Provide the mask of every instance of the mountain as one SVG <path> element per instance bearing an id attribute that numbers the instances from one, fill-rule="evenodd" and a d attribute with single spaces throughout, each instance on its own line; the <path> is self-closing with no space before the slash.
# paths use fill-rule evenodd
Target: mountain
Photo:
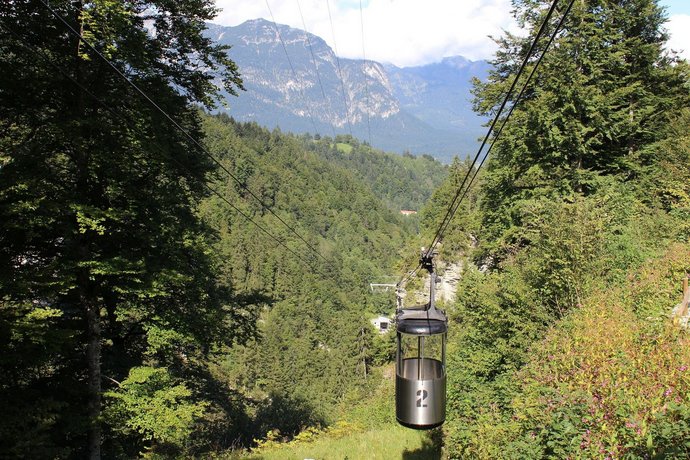
<path id="1" fill-rule="evenodd" d="M 447 162 L 455 155 L 465 156 L 476 150 L 476 139 L 481 133 L 483 120 L 472 113 L 469 97 L 470 78 L 474 76 L 483 77 L 488 67 L 486 61 L 473 62 L 457 56 L 426 66 L 402 68 L 369 60 L 338 58 L 323 39 L 298 29 L 256 18 L 232 28 L 208 23 L 207 35 L 219 43 L 232 46 L 230 56 L 238 65 L 247 90 L 236 97 L 228 97 L 227 113 L 239 121 L 254 121 L 269 127 L 278 127 L 283 131 L 319 133 L 323 135 L 350 134 L 384 150 L 430 154 Z"/>
<path id="2" fill-rule="evenodd" d="M 417 67 L 399 68 L 392 65 L 386 65 L 385 67 L 395 95 L 403 109 L 424 122 L 439 129 L 464 133 L 471 136 L 472 140 L 484 134 L 485 130 L 482 126 L 483 120 L 473 112 L 471 104 L 471 78 L 476 77 L 482 79 L 486 77 L 490 65 L 485 61 L 471 61 L 461 56 L 445 57 L 441 62 Z"/>

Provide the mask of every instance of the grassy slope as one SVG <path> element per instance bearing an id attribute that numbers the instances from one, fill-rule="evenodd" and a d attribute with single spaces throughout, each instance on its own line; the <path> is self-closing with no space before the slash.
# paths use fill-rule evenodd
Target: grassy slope
<path id="1" fill-rule="evenodd" d="M 310 443 L 301 443 L 295 446 L 289 446 L 259 450 L 248 458 L 255 460 L 333 459 L 366 459 L 370 460 L 401 459 L 409 460 L 420 459 L 433 459 L 440 458 L 440 451 L 427 436 L 425 432 L 416 431 L 394 425 L 390 425 L 362 432 L 353 433 L 343 437 L 322 436 Z"/>
<path id="2" fill-rule="evenodd" d="M 249 458 L 254 460 L 299 459 L 404 459 L 408 460 L 421 459 L 441 459 L 441 452 L 437 438 L 441 435 L 441 431 L 429 432 L 412 430 L 399 426 L 395 420 L 394 395 L 394 367 L 389 364 L 375 370 L 371 377 L 381 381 L 371 392 L 366 400 L 349 400 L 343 401 L 339 417 L 340 421 L 324 430 L 306 429 L 289 443 L 265 441 L 262 446 L 253 450 Z"/>

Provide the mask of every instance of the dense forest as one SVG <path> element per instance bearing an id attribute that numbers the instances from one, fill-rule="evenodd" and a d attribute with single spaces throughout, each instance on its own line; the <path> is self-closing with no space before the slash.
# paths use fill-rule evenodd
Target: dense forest
<path id="1" fill-rule="evenodd" d="M 684 458 L 689 455 L 690 376 L 686 372 L 690 357 L 687 332 L 672 325 L 669 315 L 681 298 L 680 279 L 688 270 L 689 169 L 690 75 L 687 63 L 665 51 L 664 12 L 653 0 L 624 1 L 575 1 L 563 29 L 493 148 L 480 182 L 457 221 L 450 248 L 461 248 L 477 240 L 469 255 L 473 262 L 463 275 L 457 302 L 449 308 L 453 323 L 449 364 L 449 419 L 444 428 L 446 454 L 453 458 Z M 533 33 L 526 38 L 506 34 L 500 40 L 489 81 L 475 84 L 475 107 L 482 113 L 492 113 L 500 102 L 546 12 L 548 2 L 514 0 L 515 18 Z M 454 186 L 452 179 L 436 193 L 442 201 Z M 428 214 L 433 217 L 439 205 L 434 203 Z"/>
<path id="2" fill-rule="evenodd" d="M 138 2 L 38 0 L 0 4 L 0 371 L 0 458 L 298 458 L 299 449 L 326 441 L 326 458 L 357 458 L 355 439 L 363 439 L 369 455 L 391 443 L 406 458 L 688 458 L 690 451 L 690 335 L 669 314 L 680 298 L 680 279 L 690 268 L 690 66 L 665 49 L 664 13 L 655 0 L 575 0 L 564 24 L 442 239 L 439 260 L 463 266 L 456 299 L 443 305 L 449 316 L 447 421 L 412 452 L 394 430 L 392 367 L 395 338 L 374 331 L 369 318 L 394 311 L 391 293 L 371 293 L 369 283 L 402 275 L 432 236 L 466 176 L 476 171 L 468 159 L 444 167 L 430 156 L 389 155 L 349 136 L 294 135 L 214 114 L 219 84 L 232 95 L 242 90 L 241 70 L 232 63 L 232 50 L 204 39 L 204 23 L 216 14 L 212 1 Z M 483 115 L 494 115 L 550 6 L 542 0 L 513 0 L 515 20 L 530 34 L 497 36 L 498 49 L 488 81 L 475 82 L 475 109 Z M 552 28 L 569 5 L 560 1 L 548 26 Z M 410 293 L 423 284 L 419 278 L 408 285 Z M 402 216 L 402 209 L 419 210 L 419 215 Z"/>
<path id="3" fill-rule="evenodd" d="M 368 283 L 390 273 L 418 225 L 415 217 L 401 217 L 400 208 L 419 208 L 443 180 L 448 169 L 429 157 L 397 156 L 376 151 L 352 138 L 299 137 L 201 113 L 196 103 L 213 108 L 212 76 L 184 64 L 189 53 L 197 53 L 224 78 L 226 90 L 241 91 L 241 78 L 224 50 L 202 38 L 203 22 L 214 14 L 210 2 L 176 2 L 175 7 L 141 3 L 93 2 L 78 9 L 70 2 L 51 2 L 55 14 L 38 2 L 16 2 L 2 5 L 2 137 L 1 196 L 2 248 L 0 338 L 3 348 L 0 435 L 0 456 L 18 458 L 131 458 L 138 455 L 187 456 L 248 446 L 274 429 L 290 437 L 306 426 L 334 423 L 339 403 L 363 397 L 371 382 L 372 367 L 382 353 L 367 318 L 391 307 L 368 292 Z M 69 33 L 59 16 L 97 44 L 95 50 Z M 108 61 L 131 79 L 145 98 L 109 67 Z M 143 21 L 155 21 L 157 37 L 146 35 Z M 154 99 L 161 112 L 146 100 Z"/>

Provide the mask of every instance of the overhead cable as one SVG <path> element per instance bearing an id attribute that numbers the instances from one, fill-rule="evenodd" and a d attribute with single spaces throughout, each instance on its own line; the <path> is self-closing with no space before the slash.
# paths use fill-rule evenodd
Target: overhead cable
<path id="1" fill-rule="evenodd" d="M 471 183 L 465 188 L 469 176 L 474 171 L 473 181 L 488 155 L 490 147 L 476 170 L 474 168 L 497 123 L 534 51 L 559 1 L 554 0 L 550 7 L 535 36 L 510 87 L 493 119 L 479 148 L 443 218 L 440 225 L 424 255 L 426 257 L 432 254 L 464 198 L 468 193 Z M 513 104 L 508 115 L 504 120 L 499 132 L 490 143 L 492 147 L 496 141 L 522 95 L 537 67 L 556 35 L 575 1 L 571 0 L 571 3 L 561 18 L 550 39 L 520 92 Z M 402 285 L 412 277 L 406 275 L 397 284 Z M 421 262 L 417 268 L 409 273 L 415 274 L 421 267 Z"/>
<path id="2" fill-rule="evenodd" d="M 508 102 L 534 50 L 545 29 L 548 22 L 559 0 L 554 0 L 539 28 L 537 33 L 528 50 L 516 75 L 513 79 L 512 83 L 492 121 L 488 130 L 476 154 L 443 219 L 426 253 L 427 257 L 434 250 L 442 235 L 442 231 L 447 227 L 447 223 L 453 218 L 453 210 L 457 209 L 455 205 L 459 198 L 462 192 L 466 182 L 490 137 L 493 130 L 499 119 L 501 114 Z"/>
<path id="3" fill-rule="evenodd" d="M 463 194 L 456 205 L 453 215 L 454 215 L 458 208 L 460 203 L 471 188 L 481 168 L 488 157 L 496 141 L 500 136 L 509 119 L 518 103 L 521 99 L 525 91 L 542 60 L 546 52 L 554 40 L 566 17 L 569 13 L 573 5 L 575 0 L 571 0 L 565 12 L 551 35 L 549 40 L 543 51 L 534 65 L 526 81 L 511 107 L 506 117 L 503 121 L 498 131 L 475 171 Z M 442 234 L 448 226 L 447 222 Z"/>
<path id="4" fill-rule="evenodd" d="M 55 17 L 66 26 L 71 33 L 80 38 L 83 43 L 98 56 L 130 86 L 187 138 L 205 155 L 209 158 L 251 196 L 265 209 L 276 218 L 293 234 L 307 246 L 307 248 L 327 263 L 331 263 L 290 225 L 272 210 L 272 208 L 242 182 L 197 140 L 154 101 L 137 85 L 100 52 L 75 29 L 44 0 L 39 0 L 51 13 Z"/>
<path id="5" fill-rule="evenodd" d="M 268 0 L 265 0 L 265 3 L 271 17 L 272 22 L 277 36 L 281 44 L 283 49 L 294 79 L 298 83 L 300 82 L 290 57 L 285 43 L 280 32 L 272 11 L 269 4 Z M 303 101 L 306 106 L 315 134 L 318 134 L 318 130 L 315 123 L 311 107 L 301 86 L 298 85 L 299 91 Z"/>
<path id="6" fill-rule="evenodd" d="M 351 137 L 353 137 L 352 125 L 350 119 L 350 108 L 347 97 L 345 87 L 338 51 L 333 21 L 330 6 L 330 0 L 326 0 L 327 7 L 332 35 L 334 49 L 335 59 L 336 57 L 337 70 L 341 86 L 342 94 L 345 105 L 346 113 L 346 121 L 348 126 L 349 132 Z"/>
<path id="7" fill-rule="evenodd" d="M 305 38 L 311 55 L 312 63 L 313 63 L 321 93 L 325 103 L 328 108 L 329 112 L 329 116 L 332 117 L 332 108 L 330 102 L 327 97 L 324 89 L 313 48 L 309 34 L 299 0 L 296 0 L 300 16 L 302 21 Z M 333 120 L 331 120 L 331 126 L 334 142 L 336 135 Z"/>
<path id="8" fill-rule="evenodd" d="M 365 47 L 364 32 L 364 25 L 363 14 L 362 1 L 360 0 L 359 3 L 360 16 L 361 32 L 362 52 L 363 56 L 363 76 L 365 85 L 366 103 L 366 108 L 365 112 L 366 114 L 369 145 L 373 148 L 372 141 L 369 110 L 370 108 L 370 103 L 369 86 L 367 76 L 367 64 Z"/>
<path id="9" fill-rule="evenodd" d="M 18 35 L 15 31 L 3 24 L 2 27 L 13 35 L 20 43 L 24 48 L 41 59 L 70 81 L 107 111 L 125 123 L 125 126 L 136 131 L 140 134 L 145 135 L 136 125 L 132 126 L 128 117 L 103 101 L 90 90 L 50 59 L 44 51 L 35 49 L 27 44 Z M 231 202 L 222 194 L 216 189 L 210 186 L 204 178 L 191 174 L 189 177 L 196 180 L 200 183 L 207 189 L 244 218 L 293 255 L 303 261 L 303 255 L 290 248 L 280 239 L 246 213 Z M 174 157 L 168 154 L 156 144 L 151 145 L 155 145 L 159 155 L 165 160 L 171 160 L 180 167 L 180 169 L 188 171 L 184 164 Z M 324 276 L 326 276 L 308 261 L 306 263 L 314 270 Z"/>

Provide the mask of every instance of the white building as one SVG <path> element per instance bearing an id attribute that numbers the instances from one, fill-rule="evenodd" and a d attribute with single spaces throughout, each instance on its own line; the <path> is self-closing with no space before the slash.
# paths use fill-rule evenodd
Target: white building
<path id="1" fill-rule="evenodd" d="M 391 326 L 391 319 L 384 316 L 380 316 L 370 320 L 376 329 L 381 333 L 386 333 L 390 330 Z"/>

